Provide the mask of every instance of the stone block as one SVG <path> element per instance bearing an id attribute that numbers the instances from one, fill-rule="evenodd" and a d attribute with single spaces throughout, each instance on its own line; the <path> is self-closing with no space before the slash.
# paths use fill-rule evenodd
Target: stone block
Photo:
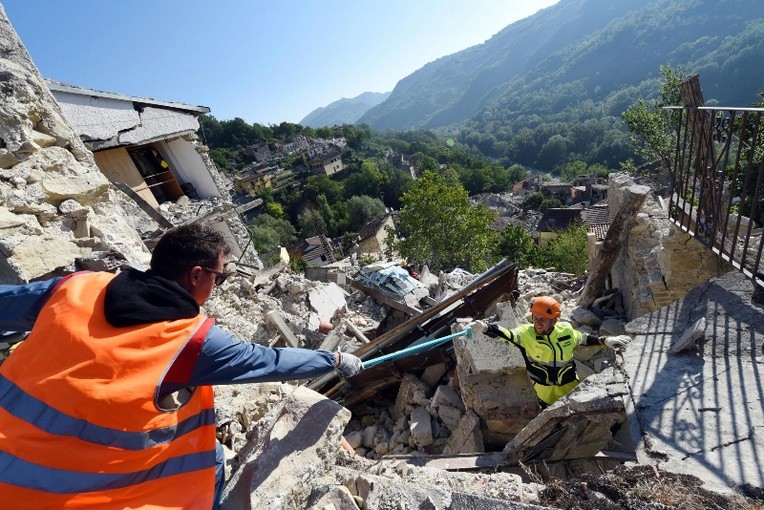
<path id="1" fill-rule="evenodd" d="M 429 406 L 429 396 L 431 392 L 430 388 L 413 374 L 405 373 L 401 382 L 394 406 L 391 412 L 393 418 L 397 420 L 402 416 L 408 415 L 414 406 Z"/>
<path id="2" fill-rule="evenodd" d="M 446 365 L 443 363 L 438 363 L 440 364 L 431 365 L 426 368 L 423 373 L 420 377 L 422 381 L 430 388 L 436 387 L 438 383 L 446 373 L 447 369 Z"/>
<path id="3" fill-rule="evenodd" d="M 459 421 L 446 443 L 443 453 L 453 455 L 467 453 L 481 453 L 485 451 L 480 423 L 480 418 L 472 411 L 468 411 Z"/>
<path id="4" fill-rule="evenodd" d="M 239 453 L 240 463 L 223 493 L 223 508 L 258 509 L 307 508 L 311 495 L 311 488 L 320 485 L 336 485 L 333 474 L 334 462 L 342 433 L 350 418 L 350 411 L 331 400 L 305 387 L 298 387 L 254 425 L 248 434 L 249 442 Z M 311 480 L 311 484 L 306 484 L 304 480 Z"/>
<path id="5" fill-rule="evenodd" d="M 424 407 L 419 406 L 412 408 L 410 422 L 410 443 L 414 446 L 421 448 L 427 447 L 433 443 L 433 433 L 430 413 Z"/>

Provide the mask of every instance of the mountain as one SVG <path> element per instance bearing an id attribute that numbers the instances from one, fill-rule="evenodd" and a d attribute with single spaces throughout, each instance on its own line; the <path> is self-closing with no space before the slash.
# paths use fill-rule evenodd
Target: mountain
<path id="1" fill-rule="evenodd" d="M 320 107 L 316 109 L 303 118 L 298 124 L 316 128 L 320 127 L 355 123 L 365 113 L 371 108 L 385 101 L 389 97 L 390 92 L 382 93 L 366 92 L 358 96 L 350 99 L 344 98 L 334 102 L 325 107 Z"/>
<path id="2" fill-rule="evenodd" d="M 760 0 L 562 0 L 556 4 L 509 26 L 484 43 L 434 61 L 399 81 L 386 101 L 368 110 L 359 120 L 376 128 L 402 130 L 459 125 L 477 133 L 480 140 L 492 135 L 491 148 L 496 156 L 507 155 L 496 142 L 511 143 L 511 135 L 523 127 L 534 129 L 540 124 L 559 121 L 562 116 L 575 110 L 578 122 L 595 116 L 610 115 L 619 118 L 623 111 L 638 98 L 653 95 L 657 92 L 660 65 L 670 65 L 690 74 L 700 73 L 705 97 L 730 106 L 750 106 L 764 88 L 764 3 Z"/>

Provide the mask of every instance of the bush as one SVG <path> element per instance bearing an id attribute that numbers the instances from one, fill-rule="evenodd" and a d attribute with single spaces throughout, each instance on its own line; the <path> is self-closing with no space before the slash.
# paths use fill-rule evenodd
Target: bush
<path id="1" fill-rule="evenodd" d="M 539 262 L 542 267 L 552 267 L 561 272 L 571 273 L 579 276 L 584 275 L 588 268 L 587 236 L 588 228 L 586 225 L 578 224 L 570 227 L 566 230 L 558 232 L 556 237 L 551 240 L 545 247 L 540 250 Z"/>

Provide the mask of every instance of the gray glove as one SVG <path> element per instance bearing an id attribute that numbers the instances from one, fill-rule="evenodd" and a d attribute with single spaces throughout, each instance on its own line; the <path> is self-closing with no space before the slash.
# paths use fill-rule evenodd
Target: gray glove
<path id="1" fill-rule="evenodd" d="M 472 329 L 474 333 L 486 333 L 488 329 L 488 323 L 482 320 L 476 320 L 467 325 Z"/>
<path id="2" fill-rule="evenodd" d="M 361 359 L 351 354 L 337 351 L 337 354 L 339 361 L 336 368 L 343 376 L 348 377 L 356 375 L 364 369 Z"/>
<path id="3" fill-rule="evenodd" d="M 454 333 L 463 331 L 468 328 L 468 327 L 472 329 L 473 333 L 485 333 L 488 328 L 488 324 L 484 321 L 480 320 L 476 320 L 466 323 L 458 322 L 453 325 L 451 329 L 453 334 Z"/>
<path id="4" fill-rule="evenodd" d="M 614 350 L 618 350 L 627 346 L 631 342 L 631 337 L 627 335 L 619 335 L 607 337 L 609 336 L 602 337 L 602 343 L 609 348 Z"/>

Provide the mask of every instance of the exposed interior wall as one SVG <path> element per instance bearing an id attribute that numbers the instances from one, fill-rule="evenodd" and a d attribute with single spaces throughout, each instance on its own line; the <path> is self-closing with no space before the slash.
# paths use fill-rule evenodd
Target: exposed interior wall
<path id="1" fill-rule="evenodd" d="M 156 209 L 159 205 L 156 199 L 150 190 L 146 187 L 146 183 L 132 160 L 127 152 L 123 147 L 111 150 L 101 151 L 94 153 L 96 163 L 103 174 L 112 182 L 121 182 L 127 185 L 149 204 Z"/>
<path id="2" fill-rule="evenodd" d="M 170 164 L 170 168 L 180 184 L 190 183 L 196 191 L 198 198 L 203 199 L 222 196 L 201 156 L 195 149 L 194 145 L 183 138 L 175 138 L 175 139 L 158 143 L 160 150 Z"/>

